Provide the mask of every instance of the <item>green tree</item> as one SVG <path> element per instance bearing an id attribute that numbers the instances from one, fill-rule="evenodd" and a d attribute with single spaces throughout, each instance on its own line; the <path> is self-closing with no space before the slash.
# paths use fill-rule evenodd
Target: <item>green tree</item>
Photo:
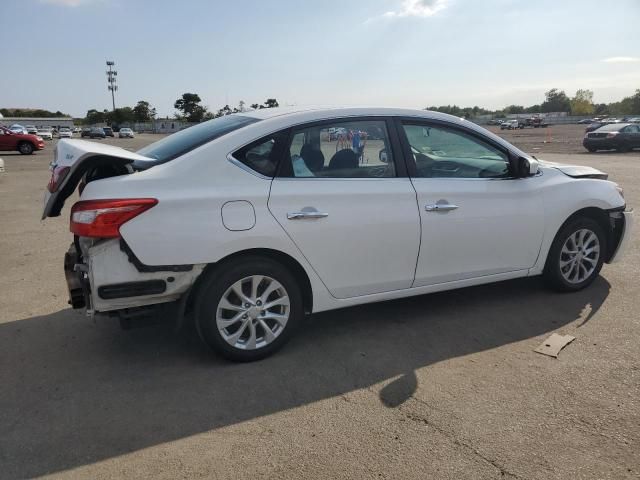
<path id="1" fill-rule="evenodd" d="M 91 124 L 104 123 L 106 120 L 106 116 L 104 112 L 100 112 L 95 109 L 91 109 L 87 111 L 84 122 L 86 124 Z"/>
<path id="2" fill-rule="evenodd" d="M 541 111 L 546 113 L 551 112 L 571 112 L 571 104 L 570 100 L 566 95 L 564 91 L 553 88 L 545 93 L 545 101 L 541 105 Z"/>
<path id="3" fill-rule="evenodd" d="M 584 89 L 579 89 L 571 100 L 570 102 L 571 108 L 571 113 L 574 115 L 589 115 L 593 114 L 594 109 L 593 100 L 593 91 Z"/>
<path id="4" fill-rule="evenodd" d="M 518 114 L 525 113 L 525 109 L 523 106 L 517 105 L 511 105 L 507 107 L 503 110 L 508 114 Z"/>
<path id="5" fill-rule="evenodd" d="M 149 102 L 143 100 L 139 100 L 133 110 L 134 118 L 136 122 L 147 122 L 151 120 L 156 116 L 155 108 L 152 108 Z"/>
<path id="6" fill-rule="evenodd" d="M 198 94 L 192 93 L 184 93 L 181 98 L 177 99 L 173 107 L 180 111 L 185 119 L 190 122 L 200 122 L 207 111 L 206 107 L 200 105 L 201 99 Z"/>
<path id="7" fill-rule="evenodd" d="M 270 98 L 266 100 L 264 104 L 265 106 L 265 108 L 272 108 L 279 107 L 279 105 L 278 101 L 274 98 Z"/>

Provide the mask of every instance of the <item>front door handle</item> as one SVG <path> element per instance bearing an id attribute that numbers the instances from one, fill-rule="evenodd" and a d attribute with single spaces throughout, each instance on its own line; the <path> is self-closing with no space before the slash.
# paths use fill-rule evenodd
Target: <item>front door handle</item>
<path id="1" fill-rule="evenodd" d="M 456 205 L 450 204 L 430 204 L 425 206 L 425 210 L 429 212 L 438 212 L 456 210 L 454 209 L 460 208 Z"/>
<path id="2" fill-rule="evenodd" d="M 329 214 L 316 211 L 301 211 L 299 212 L 291 212 L 287 213 L 287 219 L 290 220 L 317 219 L 328 217 Z"/>

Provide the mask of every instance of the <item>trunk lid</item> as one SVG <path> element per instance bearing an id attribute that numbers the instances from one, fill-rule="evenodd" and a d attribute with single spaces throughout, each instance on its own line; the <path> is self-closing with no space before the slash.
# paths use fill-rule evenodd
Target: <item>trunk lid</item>
<path id="1" fill-rule="evenodd" d="M 50 166 L 53 175 L 45 192 L 42 219 L 59 216 L 65 201 L 73 192 L 83 177 L 88 172 L 97 172 L 96 179 L 124 174 L 133 173 L 133 161 L 142 166 L 147 162 L 154 163 L 153 159 L 135 153 L 116 146 L 81 140 L 68 140 L 64 139 L 59 141 L 54 152 L 54 159 Z"/>

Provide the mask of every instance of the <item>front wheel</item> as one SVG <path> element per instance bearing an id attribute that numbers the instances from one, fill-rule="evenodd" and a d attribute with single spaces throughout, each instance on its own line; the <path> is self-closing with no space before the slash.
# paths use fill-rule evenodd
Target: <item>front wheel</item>
<path id="1" fill-rule="evenodd" d="M 195 321 L 198 332 L 202 340 L 217 353 L 230 360 L 244 362 L 258 360 L 270 355 L 283 346 L 288 340 L 304 314 L 301 291 L 295 278 L 284 266 L 270 259 L 261 257 L 248 257 L 224 266 L 211 273 L 198 290 Z"/>
<path id="2" fill-rule="evenodd" d="M 32 154 L 34 150 L 34 148 L 32 144 L 27 142 L 22 142 L 18 147 L 18 149 L 20 153 L 25 155 Z"/>
<path id="3" fill-rule="evenodd" d="M 604 231 L 596 221 L 587 217 L 580 217 L 573 220 L 561 228 L 553 242 L 547 258 L 544 273 L 545 281 L 554 289 L 567 292 L 581 290 L 593 282 L 601 270 L 607 246 Z"/>

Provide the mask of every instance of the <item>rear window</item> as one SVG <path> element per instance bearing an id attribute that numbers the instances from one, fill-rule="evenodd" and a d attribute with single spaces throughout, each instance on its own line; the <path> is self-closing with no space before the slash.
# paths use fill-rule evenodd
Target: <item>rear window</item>
<path id="1" fill-rule="evenodd" d="M 239 115 L 227 115 L 188 128 L 168 136 L 138 151 L 139 154 L 157 160 L 151 164 L 154 165 L 164 163 L 172 160 L 200 146 L 213 140 L 245 126 L 260 121 L 257 119 Z M 145 162 L 145 166 L 149 166 L 149 162 Z"/>
<path id="2" fill-rule="evenodd" d="M 618 131 L 622 129 L 622 128 L 626 126 L 626 124 L 616 123 L 618 124 L 615 123 L 611 124 L 607 124 L 599 128 L 598 131 Z"/>

